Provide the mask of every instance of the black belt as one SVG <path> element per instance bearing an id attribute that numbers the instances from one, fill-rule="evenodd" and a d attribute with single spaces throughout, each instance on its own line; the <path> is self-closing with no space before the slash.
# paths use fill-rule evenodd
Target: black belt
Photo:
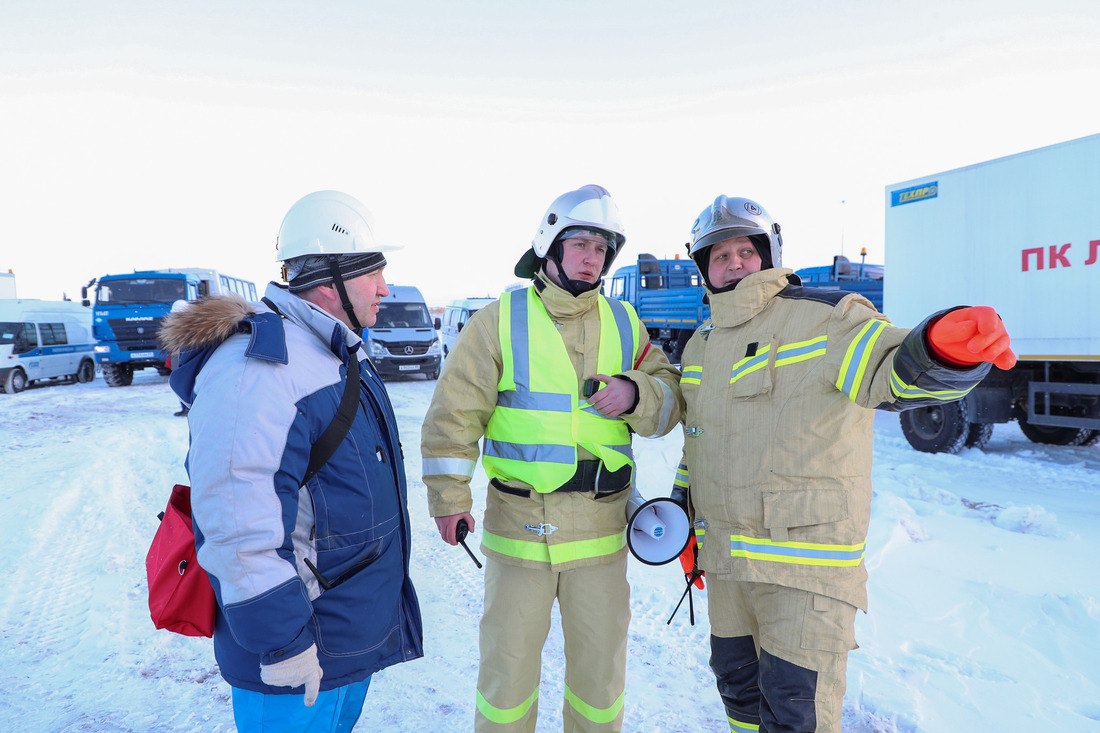
<path id="1" fill-rule="evenodd" d="M 611 495 L 629 488 L 632 471 L 632 467 L 629 463 L 616 471 L 608 471 L 599 460 L 578 461 L 576 472 L 572 477 L 554 491 L 563 492 L 579 492 L 584 493 L 595 492 L 598 497 Z M 505 493 L 527 498 L 532 493 L 529 489 L 510 487 L 493 478 L 489 484 Z"/>

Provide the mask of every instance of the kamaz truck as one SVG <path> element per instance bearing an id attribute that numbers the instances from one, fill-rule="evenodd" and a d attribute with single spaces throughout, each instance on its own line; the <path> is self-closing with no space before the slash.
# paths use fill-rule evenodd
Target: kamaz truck
<path id="1" fill-rule="evenodd" d="M 113 388 L 132 384 L 134 372 L 146 368 L 155 368 L 162 376 L 171 372 L 166 365 L 168 355 L 157 347 L 157 334 L 165 317 L 179 301 L 191 302 L 208 295 L 234 293 L 250 301 L 256 301 L 256 289 L 253 283 L 204 268 L 166 268 L 105 276 L 94 279 L 82 288 L 83 304 L 90 305 L 89 292 L 94 292 L 93 335 L 96 341 L 95 354 L 105 380 Z"/>
<path id="2" fill-rule="evenodd" d="M 990 305 L 1003 319 L 1019 361 L 1010 371 L 995 369 L 961 401 L 903 412 L 900 417 L 903 432 L 913 448 L 928 452 L 955 452 L 966 446 L 981 448 L 990 438 L 994 424 L 1016 420 L 1023 434 L 1032 442 L 1072 446 L 1096 443 L 1100 433 L 1100 135 L 1095 135 L 886 186 L 885 249 L 887 266 L 902 277 L 891 277 L 885 288 L 885 309 L 895 324 L 912 328 L 931 312 L 957 305 Z"/>
<path id="3" fill-rule="evenodd" d="M 690 336 L 709 316 L 709 306 L 704 303 L 705 288 L 701 277 L 693 261 L 689 259 L 656 259 L 652 254 L 640 254 L 637 264 L 617 268 L 610 282 L 609 297 L 629 302 L 636 310 L 641 321 L 645 325 L 653 344 L 664 351 L 671 361 L 677 362 Z"/>
<path id="4" fill-rule="evenodd" d="M 709 317 L 710 308 L 704 301 L 705 289 L 700 273 L 691 259 L 656 259 L 652 254 L 640 254 L 637 264 L 618 268 L 610 281 L 610 291 L 608 296 L 629 302 L 635 308 L 653 343 L 664 351 L 672 362 L 678 362 L 684 347 L 695 330 Z M 843 256 L 836 256 L 832 265 L 806 268 L 796 271 L 805 286 L 862 293 L 881 311 L 883 303 L 883 266 L 851 262 Z"/>

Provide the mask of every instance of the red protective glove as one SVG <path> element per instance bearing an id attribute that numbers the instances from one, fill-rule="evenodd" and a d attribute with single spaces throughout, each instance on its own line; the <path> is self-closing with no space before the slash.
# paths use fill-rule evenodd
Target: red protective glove
<path id="1" fill-rule="evenodd" d="M 928 333 L 928 341 L 935 355 L 949 365 L 970 366 L 983 362 L 989 362 L 1003 370 L 1008 370 L 1016 364 L 1017 359 L 1010 347 L 1010 338 L 999 316 L 993 308 L 986 306 L 978 306 L 959 309 L 947 314 L 933 324 Z"/>
<path id="2" fill-rule="evenodd" d="M 705 588 L 705 584 L 703 580 L 704 572 L 697 569 L 697 559 L 698 551 L 696 538 L 693 534 L 689 539 L 688 545 L 680 555 L 679 560 L 686 576 L 690 576 L 696 569 L 699 577 L 694 580 L 694 585 L 701 590 Z"/>

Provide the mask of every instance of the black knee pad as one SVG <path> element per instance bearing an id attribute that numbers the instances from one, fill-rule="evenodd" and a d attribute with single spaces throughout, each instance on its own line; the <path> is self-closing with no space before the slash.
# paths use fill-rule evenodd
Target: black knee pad
<path id="1" fill-rule="evenodd" d="M 718 689 L 729 717 L 747 724 L 760 725 L 760 690 L 758 684 L 758 661 L 754 639 L 750 636 L 727 638 L 718 637 L 711 635 L 711 651 L 710 666 L 715 675 Z"/>
<path id="2" fill-rule="evenodd" d="M 815 700 L 818 672 L 795 665 L 761 650 L 759 668 L 761 730 L 770 733 L 812 733 L 817 728 Z"/>

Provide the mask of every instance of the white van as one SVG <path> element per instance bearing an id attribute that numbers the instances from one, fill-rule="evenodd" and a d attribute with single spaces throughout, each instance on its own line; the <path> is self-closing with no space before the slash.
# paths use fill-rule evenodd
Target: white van
<path id="1" fill-rule="evenodd" d="M 46 301 L 30 299 L 0 300 L 0 384 L 9 395 L 23 390 L 27 385 L 40 380 L 62 378 L 74 382 L 91 382 L 95 376 L 94 348 L 95 342 L 91 330 L 92 316 L 91 309 L 71 301 Z"/>
<path id="2" fill-rule="evenodd" d="M 442 362 L 440 342 L 424 298 L 416 287 L 386 284 L 390 292 L 380 303 L 380 308 L 375 324 L 366 330 L 367 354 L 378 372 L 383 377 L 420 373 L 433 380 L 438 377 Z"/>
<path id="3" fill-rule="evenodd" d="M 444 357 L 448 354 L 464 325 L 474 313 L 497 299 L 487 297 L 485 298 L 471 298 L 455 300 L 445 308 L 444 314 L 437 326 L 441 333 Z"/>

